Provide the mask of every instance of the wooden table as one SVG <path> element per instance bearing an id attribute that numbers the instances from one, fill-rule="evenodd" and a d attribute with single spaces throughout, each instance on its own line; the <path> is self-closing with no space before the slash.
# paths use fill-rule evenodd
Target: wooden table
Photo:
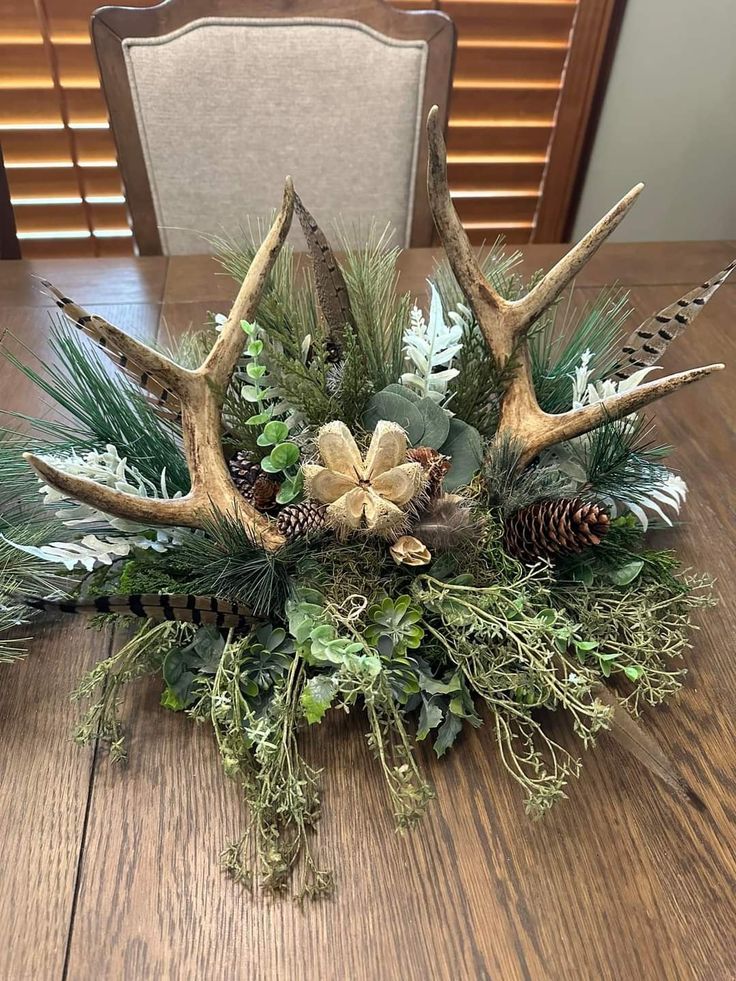
<path id="1" fill-rule="evenodd" d="M 236 788 L 223 778 L 210 734 L 158 706 L 159 683 L 137 682 L 129 700 L 130 762 L 126 769 L 109 765 L 102 750 L 80 750 L 67 737 L 77 713 L 67 696 L 81 674 L 109 651 L 114 638 L 90 632 L 71 619 L 42 629 L 26 662 L 0 667 L 1 979 L 265 979 L 323 981 L 330 979 L 622 979 L 728 979 L 736 976 L 734 872 L 736 659 L 735 654 L 734 430 L 736 378 L 736 285 L 726 285 L 665 359 L 668 369 L 725 360 L 733 368 L 658 404 L 659 433 L 679 447 L 675 459 L 691 486 L 687 525 L 677 537 L 684 561 L 717 576 L 723 601 L 694 639 L 688 684 L 677 704 L 648 713 L 645 720 L 707 803 L 703 815 L 677 802 L 605 736 L 563 802 L 540 824 L 525 819 L 518 791 L 499 765 L 489 732 L 471 732 L 441 765 L 421 753 L 439 795 L 420 830 L 404 838 L 394 833 L 380 778 L 356 719 L 331 721 L 307 734 L 306 758 L 324 766 L 324 812 L 318 847 L 338 871 L 339 883 L 335 900 L 306 906 L 250 896 L 218 873 L 217 852 L 244 822 Z M 145 337 L 199 325 L 206 310 L 225 311 L 234 287 L 206 257 L 0 262 L 0 327 L 36 351 L 45 351 L 50 310 L 31 275 L 42 273 L 90 309 Z M 658 309 L 724 266 L 736 251 L 733 243 L 605 246 L 579 278 L 576 297 L 581 303 L 614 279 L 630 287 L 632 302 L 643 315 Z M 6 363 L 0 366 L 1 405 L 14 410 L 37 411 L 37 396 Z M 419 293 L 431 265 L 428 252 L 404 255 L 404 284 Z M 525 249 L 528 272 L 554 260 L 562 248 L 542 245 Z"/>

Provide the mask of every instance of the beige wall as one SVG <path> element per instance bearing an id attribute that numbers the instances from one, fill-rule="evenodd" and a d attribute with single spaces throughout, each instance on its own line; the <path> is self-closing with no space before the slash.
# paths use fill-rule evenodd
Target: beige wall
<path id="1" fill-rule="evenodd" d="M 577 239 L 631 186 L 641 179 L 647 186 L 633 210 L 612 237 L 621 241 L 687 240 L 736 238 L 736 0 L 629 0 L 574 229 Z"/>

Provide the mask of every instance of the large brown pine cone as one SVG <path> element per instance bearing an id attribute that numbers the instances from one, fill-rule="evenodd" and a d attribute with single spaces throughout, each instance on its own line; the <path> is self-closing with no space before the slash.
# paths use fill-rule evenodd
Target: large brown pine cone
<path id="1" fill-rule="evenodd" d="M 307 534 L 314 534 L 324 530 L 326 522 L 326 506 L 313 501 L 305 501 L 300 503 L 288 505 L 281 510 L 277 518 L 277 530 L 290 541 Z"/>
<path id="2" fill-rule="evenodd" d="M 509 554 L 526 563 L 545 558 L 551 559 L 559 556 L 581 552 L 586 547 L 599 544 L 609 527 L 609 517 L 602 505 L 586 502 L 576 499 L 542 500 L 519 510 L 505 520 L 504 547 Z"/>

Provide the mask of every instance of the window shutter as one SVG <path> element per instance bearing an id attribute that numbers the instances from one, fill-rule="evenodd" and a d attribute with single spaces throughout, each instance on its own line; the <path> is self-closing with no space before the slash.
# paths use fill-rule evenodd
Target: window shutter
<path id="1" fill-rule="evenodd" d="M 622 0 L 390 0 L 395 7 L 406 10 L 441 9 L 454 19 L 459 35 L 448 135 L 449 176 L 455 204 L 473 242 L 491 241 L 501 234 L 511 243 L 561 236 L 577 170 L 614 5 Z M 131 253 L 133 246 L 115 154 L 88 33 L 89 16 L 102 0 L 0 0 L 0 136 L 23 255 L 102 255 Z M 543 199 L 546 177 L 560 207 Z M 566 71 L 569 67 L 575 91 L 566 101 Z M 125 5 L 150 6 L 156 0 L 125 0 Z M 595 56 L 585 55 L 593 37 L 597 46 Z"/>
<path id="2" fill-rule="evenodd" d="M 40 255 L 105 255 L 130 254 L 133 245 L 114 148 L 89 37 L 89 16 L 99 4 L 93 0 L 0 0 L 0 136 L 20 246 L 24 257 Z M 135 4 L 136 0 L 126 0 L 126 5 Z"/>

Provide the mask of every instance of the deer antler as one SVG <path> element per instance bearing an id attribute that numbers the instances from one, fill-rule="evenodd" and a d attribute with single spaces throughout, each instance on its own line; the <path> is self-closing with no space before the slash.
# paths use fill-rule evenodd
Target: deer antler
<path id="1" fill-rule="evenodd" d="M 294 206 L 294 192 L 291 180 L 287 179 L 281 209 L 254 258 L 220 334 L 203 364 L 195 370 L 185 369 L 100 318 L 95 325 L 97 333 L 109 345 L 135 363 L 137 368 L 155 377 L 164 388 L 174 394 L 181 403 L 183 442 L 191 478 L 191 491 L 183 498 L 166 500 L 142 498 L 107 487 L 86 478 L 69 475 L 31 453 L 24 454 L 25 458 L 46 483 L 105 513 L 139 522 L 202 528 L 217 514 L 227 515 L 239 521 L 265 549 L 275 550 L 285 541 L 272 522 L 243 499 L 232 481 L 223 455 L 221 433 L 221 412 L 227 388 L 247 339 L 241 327 L 241 320 L 252 320 L 264 285 L 289 230 Z"/>
<path id="2" fill-rule="evenodd" d="M 647 383 L 629 391 L 611 396 L 599 402 L 556 415 L 544 412 L 539 405 L 534 391 L 526 339 L 530 326 L 556 299 L 626 215 L 643 188 L 642 184 L 635 186 L 526 295 L 515 301 L 509 301 L 500 296 L 484 276 L 478 260 L 452 203 L 447 178 L 446 150 L 436 105 L 429 113 L 427 124 L 429 147 L 428 172 L 428 194 L 436 228 L 456 278 L 469 303 L 489 350 L 498 364 L 511 366 L 511 378 L 502 398 L 496 439 L 508 434 L 520 441 L 522 448 L 521 463 L 527 463 L 546 447 L 582 434 L 610 420 L 615 420 L 681 387 L 724 367 L 720 363 L 689 370 Z"/>

